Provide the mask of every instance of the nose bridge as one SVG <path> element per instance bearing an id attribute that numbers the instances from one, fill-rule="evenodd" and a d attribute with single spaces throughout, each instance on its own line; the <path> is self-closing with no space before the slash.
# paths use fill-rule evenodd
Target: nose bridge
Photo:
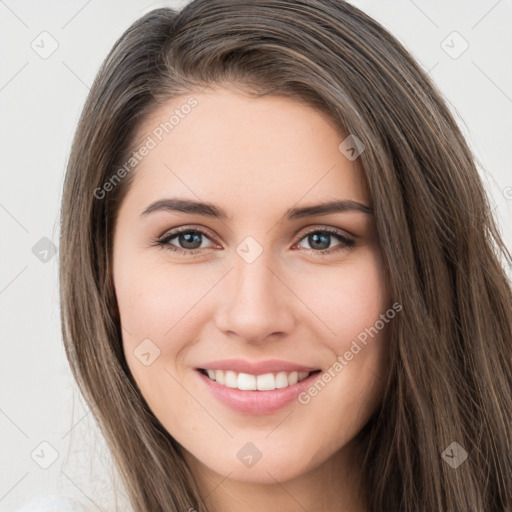
<path id="1" fill-rule="evenodd" d="M 265 296 L 268 300 L 263 302 L 270 302 L 274 293 L 272 289 L 276 284 L 274 275 L 270 270 L 272 263 L 268 254 L 271 251 L 267 251 L 265 255 L 261 255 L 253 261 L 248 261 L 241 257 L 235 258 L 234 269 L 234 276 L 235 286 L 234 295 L 243 300 L 254 300 L 259 301 L 261 295 Z"/>
<path id="2" fill-rule="evenodd" d="M 257 341 L 273 333 L 282 333 L 290 330 L 293 325 L 293 316 L 291 310 L 291 299 L 286 287 L 276 276 L 270 250 L 261 252 L 255 259 L 244 257 L 244 253 L 235 255 L 233 269 L 230 273 L 230 278 L 226 279 L 222 291 L 222 299 L 217 318 L 218 328 L 226 332 L 234 332 L 247 340 Z"/>

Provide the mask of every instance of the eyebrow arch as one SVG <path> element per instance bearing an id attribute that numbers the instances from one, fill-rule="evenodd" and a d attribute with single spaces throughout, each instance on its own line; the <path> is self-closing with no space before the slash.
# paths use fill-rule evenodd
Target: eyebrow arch
<path id="1" fill-rule="evenodd" d="M 300 219 L 305 217 L 314 216 L 325 215 L 333 213 L 350 212 L 359 212 L 371 215 L 374 212 L 372 208 L 356 201 L 350 200 L 336 200 L 329 202 L 323 203 L 316 205 L 307 206 L 298 208 L 289 209 L 286 214 L 286 219 L 291 220 Z"/>
<path id="2" fill-rule="evenodd" d="M 152 203 L 141 213 L 141 217 L 145 216 L 156 211 L 172 211 L 199 215 L 226 220 L 230 217 L 225 210 L 211 203 L 197 201 L 188 199 L 168 198 L 156 201 Z M 350 200 L 336 200 L 330 202 L 290 209 L 286 211 L 285 218 L 288 220 L 294 220 L 306 217 L 313 216 L 325 215 L 333 213 L 350 212 L 359 212 L 372 215 L 374 210 L 368 206 L 358 202 Z"/>
<path id="3" fill-rule="evenodd" d="M 156 201 L 151 204 L 141 213 L 141 217 L 145 216 L 156 211 L 173 211 L 206 216 L 214 218 L 224 219 L 228 219 L 228 215 L 225 210 L 214 205 L 214 204 L 187 199 L 171 198 Z"/>

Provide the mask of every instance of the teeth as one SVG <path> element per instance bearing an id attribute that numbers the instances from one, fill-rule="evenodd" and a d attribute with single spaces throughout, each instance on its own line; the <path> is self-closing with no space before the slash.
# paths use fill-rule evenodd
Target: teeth
<path id="1" fill-rule="evenodd" d="M 216 370 L 215 373 L 215 380 L 220 384 L 224 385 L 225 383 L 225 375 L 223 370 Z"/>
<path id="2" fill-rule="evenodd" d="M 272 373 L 267 373 L 269 374 L 258 375 L 256 379 L 256 386 L 258 390 L 274 390 L 276 387 L 276 379 Z"/>
<path id="3" fill-rule="evenodd" d="M 257 377 L 253 375 L 243 373 L 239 373 L 238 376 L 237 387 L 241 390 L 257 390 Z"/>
<path id="4" fill-rule="evenodd" d="M 225 371 L 224 385 L 231 388 L 237 388 L 238 384 L 238 380 L 237 375 L 235 372 L 231 371 Z"/>
<path id="5" fill-rule="evenodd" d="M 288 386 L 288 377 L 286 372 L 280 372 L 276 374 L 275 383 L 275 387 L 278 388 L 283 388 Z"/>
<path id="6" fill-rule="evenodd" d="M 284 388 L 293 385 L 309 376 L 310 372 L 299 372 L 295 371 L 291 372 L 278 372 L 277 374 L 269 373 L 256 376 L 244 373 L 239 373 L 229 370 L 213 370 L 207 369 L 206 371 L 210 379 L 217 381 L 218 383 L 231 388 L 237 388 L 241 390 L 258 390 L 263 391 Z"/>

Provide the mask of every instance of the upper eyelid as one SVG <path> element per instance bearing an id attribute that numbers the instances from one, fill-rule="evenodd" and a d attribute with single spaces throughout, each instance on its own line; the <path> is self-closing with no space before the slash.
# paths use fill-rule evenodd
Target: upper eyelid
<path id="1" fill-rule="evenodd" d="M 215 239 L 215 236 L 210 235 L 210 231 L 206 228 L 201 226 L 202 227 L 192 225 L 188 226 L 179 227 L 168 230 L 162 235 L 158 237 L 159 241 L 167 239 L 171 239 L 177 236 L 182 232 L 193 231 L 197 231 L 211 239 Z"/>

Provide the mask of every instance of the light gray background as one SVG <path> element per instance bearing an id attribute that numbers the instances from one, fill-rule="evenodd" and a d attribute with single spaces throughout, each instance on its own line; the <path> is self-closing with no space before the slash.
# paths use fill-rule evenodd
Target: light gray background
<path id="1" fill-rule="evenodd" d="M 91 415 L 79 396 L 68 368 L 61 342 L 56 257 L 44 252 L 49 239 L 58 246 L 58 211 L 64 171 L 78 117 L 98 67 L 119 35 L 137 18 L 149 10 L 163 5 L 178 7 L 188 2 L 110 1 L 89 0 L 71 1 L 0 0 L 0 168 L 1 178 L 0 199 L 1 252 L 0 277 L 1 346 L 0 367 L 0 511 L 12 511 L 35 495 L 55 494 L 77 497 L 92 510 L 112 510 L 113 485 L 107 469 L 110 459 Z M 510 248 L 512 239 L 511 226 L 512 183 L 510 142 L 512 120 L 512 73 L 509 60 L 512 53 L 512 0 L 393 0 L 353 0 L 354 4 L 381 22 L 413 53 L 444 93 L 482 166 L 481 170 L 504 237 Z M 39 54 L 50 50 L 54 39 L 59 47 L 46 59 Z M 454 59 L 465 45 L 469 45 L 466 51 Z M 40 466 L 51 462 L 56 459 L 46 470 Z"/>

